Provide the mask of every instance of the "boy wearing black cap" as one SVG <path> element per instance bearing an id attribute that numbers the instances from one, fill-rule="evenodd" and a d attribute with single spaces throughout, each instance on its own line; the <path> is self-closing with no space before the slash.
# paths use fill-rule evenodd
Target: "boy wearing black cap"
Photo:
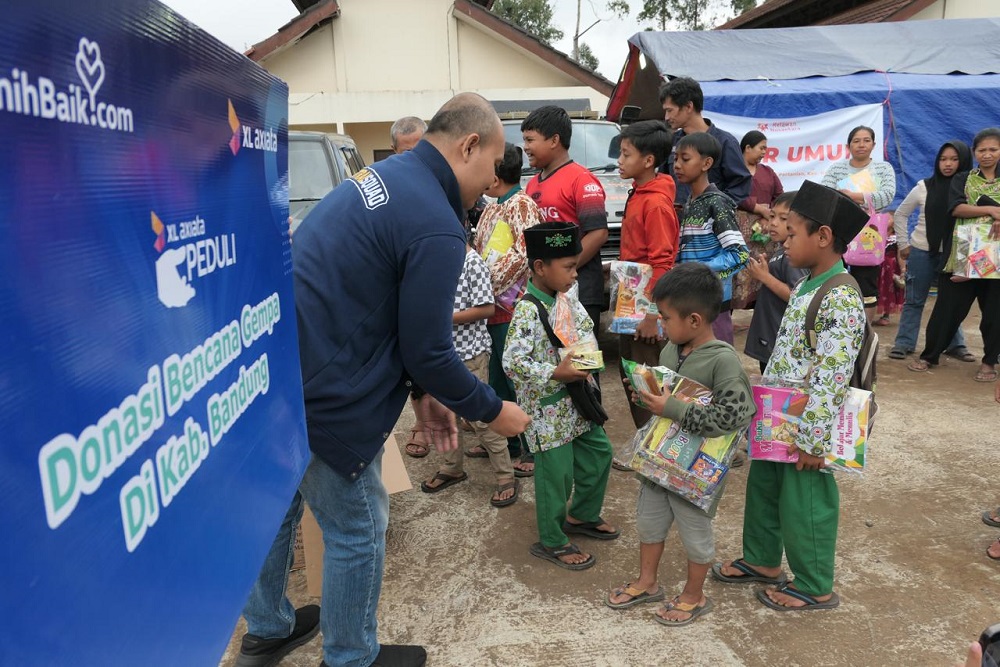
<path id="1" fill-rule="evenodd" d="M 581 570 L 591 567 L 596 561 L 593 555 L 581 552 L 565 535 L 571 533 L 605 540 L 616 539 L 620 533 L 600 517 L 612 459 L 612 446 L 603 428 L 582 416 L 575 406 L 565 385 L 579 381 L 591 381 L 590 373 L 573 367 L 569 355 L 561 361 L 541 319 L 555 306 L 557 293 L 567 293 L 577 280 L 577 263 L 580 252 L 579 230 L 574 224 L 549 222 L 523 230 L 531 275 L 525 298 L 516 304 L 503 355 L 503 367 L 514 384 L 519 403 L 533 420 L 523 436 L 535 457 L 535 482 L 536 514 L 540 541 L 531 546 L 531 553 L 566 569 Z M 571 298 L 574 327 L 581 336 L 592 333 L 594 325 L 581 303 Z M 573 502 L 567 514 L 567 503 L 572 495 Z"/>
<path id="2" fill-rule="evenodd" d="M 713 566 L 713 577 L 727 583 L 760 582 L 774 584 L 756 595 L 763 604 L 778 611 L 829 609 L 839 606 L 839 597 L 833 591 L 835 549 L 839 516 L 839 494 L 834 476 L 821 472 L 831 447 L 830 434 L 846 392 L 863 339 L 866 319 L 860 290 L 854 282 L 833 286 L 821 300 L 815 323 L 814 340 L 809 340 L 805 318 L 815 292 L 830 280 L 845 272 L 842 256 L 850 242 L 865 225 L 869 216 L 844 194 L 806 180 L 792 202 L 787 224 L 786 255 L 793 267 L 809 269 L 809 275 L 792 292 L 765 375 L 786 380 L 806 382 L 808 398 L 796 439 L 800 459 L 794 464 L 753 460 L 747 482 L 742 559 Z M 795 578 L 790 583 L 780 567 L 783 550 Z"/>

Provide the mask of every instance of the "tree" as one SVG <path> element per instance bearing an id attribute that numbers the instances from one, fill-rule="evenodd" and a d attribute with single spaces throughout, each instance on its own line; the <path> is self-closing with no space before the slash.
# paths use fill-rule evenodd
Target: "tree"
<path id="1" fill-rule="evenodd" d="M 707 28 L 709 18 L 707 12 L 712 0 L 643 0 L 643 6 L 638 15 L 639 21 L 653 21 L 662 30 L 666 30 L 669 24 L 684 30 L 703 30 Z"/>
<path id="2" fill-rule="evenodd" d="M 730 0 L 732 8 L 736 17 L 756 7 L 758 3 L 757 0 Z"/>
<path id="3" fill-rule="evenodd" d="M 606 19 L 598 18 L 588 27 L 581 32 L 580 28 L 581 18 L 582 0 L 577 0 L 576 23 L 572 43 L 571 58 L 589 67 L 591 62 L 593 63 L 591 69 L 596 70 L 598 61 L 592 50 L 588 46 L 580 44 L 580 37 L 598 24 Z M 630 11 L 628 0 L 610 0 L 606 8 L 620 19 L 627 19 Z M 586 61 L 582 49 L 587 48 Z M 596 9 L 591 1 L 591 7 L 596 13 Z"/>
<path id="4" fill-rule="evenodd" d="M 593 71 L 597 70 L 600 62 L 588 44 L 580 42 L 578 48 L 579 52 L 578 63 Z"/>
<path id="5" fill-rule="evenodd" d="M 544 43 L 550 45 L 563 37 L 564 33 L 553 25 L 553 11 L 548 0 L 496 0 L 492 8 L 493 13 L 519 26 L 536 37 Z"/>

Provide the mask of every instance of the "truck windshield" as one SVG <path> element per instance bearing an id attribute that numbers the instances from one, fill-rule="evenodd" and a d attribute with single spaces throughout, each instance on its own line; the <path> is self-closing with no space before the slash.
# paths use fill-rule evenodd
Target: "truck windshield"
<path id="1" fill-rule="evenodd" d="M 576 162 L 590 169 L 596 169 L 611 165 L 616 165 L 618 155 L 613 150 L 614 146 L 613 141 L 620 133 L 620 129 L 616 124 L 608 122 L 573 122 L 571 144 L 569 149 L 570 157 Z M 505 140 L 516 145 L 523 147 L 523 140 L 520 129 L 520 120 L 515 123 L 504 123 Z M 524 169 L 529 170 L 527 157 L 524 159 Z"/>
<path id="2" fill-rule="evenodd" d="M 316 200 L 321 199 L 337 185 L 333 176 L 333 171 L 321 141 L 305 141 L 298 140 L 289 142 L 288 161 L 290 189 L 289 196 L 290 201 Z"/>

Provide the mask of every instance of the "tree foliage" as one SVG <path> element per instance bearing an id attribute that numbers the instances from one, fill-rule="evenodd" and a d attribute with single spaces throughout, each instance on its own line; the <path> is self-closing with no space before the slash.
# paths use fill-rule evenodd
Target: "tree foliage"
<path id="1" fill-rule="evenodd" d="M 738 15 L 757 6 L 759 0 L 642 0 L 638 17 L 640 21 L 653 23 L 655 28 L 662 30 L 673 28 L 685 30 L 702 30 L 709 29 L 732 15 Z"/>
<path id="2" fill-rule="evenodd" d="M 585 67 L 593 71 L 597 71 L 599 64 L 599 60 L 596 56 L 591 48 L 588 44 L 581 42 L 579 45 L 579 55 L 578 62 Z"/>
<path id="3" fill-rule="evenodd" d="M 519 26 L 536 37 L 544 43 L 550 45 L 563 37 L 564 33 L 553 25 L 553 11 L 548 0 L 496 0 L 492 8 L 493 13 Z"/>

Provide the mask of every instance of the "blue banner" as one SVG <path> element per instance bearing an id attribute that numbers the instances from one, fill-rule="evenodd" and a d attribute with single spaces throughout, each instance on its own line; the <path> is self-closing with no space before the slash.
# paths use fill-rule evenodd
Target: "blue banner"
<path id="1" fill-rule="evenodd" d="M 0 184 L 0 563 L 0 665 L 216 665 L 308 461 L 287 230 L 287 85 L 164 7 L 150 0 L 35 0 L 7 4 L 0 53 L 0 157 L 5 177 Z"/>

